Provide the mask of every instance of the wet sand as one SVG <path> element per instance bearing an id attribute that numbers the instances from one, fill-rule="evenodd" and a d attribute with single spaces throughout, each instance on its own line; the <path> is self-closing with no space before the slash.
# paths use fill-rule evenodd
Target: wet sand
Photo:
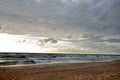
<path id="1" fill-rule="evenodd" d="M 0 69 L 0 80 L 120 80 L 120 60 L 114 60 L 116 61 L 104 62 L 97 62 L 81 63 L 77 63 L 79 62 L 73 63 L 62 63 L 46 64 L 37 64 L 25 66 L 24 65 L 18 66 L 1 66 Z"/>

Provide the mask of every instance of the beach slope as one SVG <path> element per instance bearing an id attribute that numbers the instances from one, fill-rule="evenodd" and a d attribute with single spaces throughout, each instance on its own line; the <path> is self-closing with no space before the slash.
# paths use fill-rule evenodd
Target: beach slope
<path id="1" fill-rule="evenodd" d="M 102 62 L 98 62 L 82 63 L 77 63 L 79 62 L 73 63 L 62 63 L 46 64 L 39 64 L 31 65 L 23 66 L 25 65 L 17 66 L 1 66 L 0 69 L 0 80 L 120 80 L 120 60 L 114 60 L 116 61 Z"/>

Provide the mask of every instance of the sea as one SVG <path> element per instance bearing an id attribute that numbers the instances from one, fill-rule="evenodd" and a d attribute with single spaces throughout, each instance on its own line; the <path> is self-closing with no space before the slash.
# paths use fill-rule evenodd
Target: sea
<path id="1" fill-rule="evenodd" d="M 78 62 L 82 62 L 80 63 L 87 62 L 102 62 L 107 61 L 118 60 L 120 59 L 120 55 L 118 54 L 119 55 L 109 54 L 65 54 L 61 53 L 63 54 L 60 54 L 56 53 L 58 54 L 46 53 L 0 53 L 0 66 L 15 65 L 21 65 L 36 64 L 41 64 L 56 63 L 63 63 Z"/>

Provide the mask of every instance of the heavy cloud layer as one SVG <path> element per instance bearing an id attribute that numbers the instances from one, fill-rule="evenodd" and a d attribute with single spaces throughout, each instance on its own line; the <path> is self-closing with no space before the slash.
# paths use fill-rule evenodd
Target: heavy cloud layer
<path id="1" fill-rule="evenodd" d="M 23 29 L 31 28 L 29 29 L 31 30 L 27 33 L 30 34 L 35 34 L 33 33 L 39 34 L 40 32 L 48 36 L 55 35 L 58 37 L 65 37 L 67 36 L 73 38 L 75 37 L 76 38 L 82 37 L 87 38 L 87 39 L 90 43 L 94 42 L 96 43 L 90 45 L 92 46 L 89 47 L 93 47 L 92 45 L 98 45 L 101 44 L 107 45 L 105 48 L 109 51 L 111 51 L 111 48 L 114 53 L 115 51 L 119 52 L 120 45 L 119 47 L 120 41 L 120 4 L 120 0 L 0 0 L 0 18 L 12 18 L 17 21 L 18 19 L 18 21 L 23 20 L 21 21 L 27 22 L 32 21 L 32 24 L 36 24 L 37 22 L 37 26 L 26 26 L 26 28 L 22 27 L 24 28 L 20 29 L 22 31 L 26 31 L 26 32 L 28 31 Z M 21 32 L 18 31 L 16 31 L 16 34 L 19 32 L 18 34 Z M 100 46 L 97 48 L 99 49 L 102 47 Z M 19 29 L 20 27 L 15 28 L 19 30 Z M 109 47 L 108 45 L 109 43 Z"/>

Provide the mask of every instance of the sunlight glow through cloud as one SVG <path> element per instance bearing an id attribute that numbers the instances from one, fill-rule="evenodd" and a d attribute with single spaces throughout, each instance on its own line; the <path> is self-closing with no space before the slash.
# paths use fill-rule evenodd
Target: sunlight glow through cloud
<path id="1" fill-rule="evenodd" d="M 120 0 L 1 0 L 0 3 L 0 51 L 5 51 L 34 52 L 39 52 L 39 53 L 43 52 L 47 53 L 50 52 L 50 53 L 54 52 L 54 53 L 58 52 L 63 53 L 61 52 L 67 53 L 71 52 L 72 53 L 88 53 L 86 54 L 93 53 L 97 53 L 95 54 L 102 53 L 120 53 L 120 4 L 119 6 Z"/>
<path id="2" fill-rule="evenodd" d="M 4 34 L 0 34 L 0 43 L 1 47 L 0 48 L 0 52 L 27 52 L 34 53 L 35 51 L 35 53 L 39 52 L 43 53 L 41 52 L 49 52 L 53 50 L 48 48 L 46 49 L 45 49 L 35 44 L 26 42 L 27 43 L 23 42 L 24 40 L 24 38 L 22 38 L 23 36 L 16 35 Z"/>
<path id="3" fill-rule="evenodd" d="M 104 39 L 98 42 L 97 43 L 97 39 L 100 39 L 96 37 L 89 38 L 85 38 L 71 39 L 66 39 L 62 38 L 58 39 L 54 39 L 45 37 L 35 37 L 23 35 L 17 35 L 2 33 L 0 33 L 0 43 L 1 47 L 0 48 L 0 52 L 12 52 L 29 53 L 75 53 L 79 54 L 77 53 L 84 54 L 96 54 L 94 53 L 101 54 L 107 53 L 111 54 L 115 52 L 119 51 L 119 47 L 118 43 L 111 43 L 107 41 L 111 41 L 109 40 L 104 40 Z"/>
<path id="4" fill-rule="evenodd" d="M 42 42 L 46 39 L 43 37 L 44 38 L 38 37 L 33 37 L 18 35 L 14 35 L 1 33 L 0 36 L 0 43 L 1 47 L 0 48 L 0 52 L 25 52 L 30 53 L 28 52 L 33 53 L 49 53 L 53 52 L 51 53 L 57 52 L 61 52 L 61 50 L 66 51 L 64 52 L 69 52 L 70 49 L 74 48 L 74 44 L 73 46 L 70 42 L 63 41 L 60 41 L 57 43 L 56 44 L 52 43 L 49 42 L 43 45 L 41 45 L 39 41 L 43 41 Z M 81 49 L 83 50 L 82 47 Z"/>

